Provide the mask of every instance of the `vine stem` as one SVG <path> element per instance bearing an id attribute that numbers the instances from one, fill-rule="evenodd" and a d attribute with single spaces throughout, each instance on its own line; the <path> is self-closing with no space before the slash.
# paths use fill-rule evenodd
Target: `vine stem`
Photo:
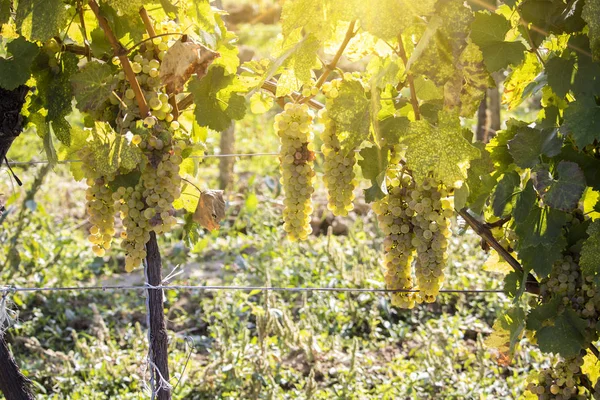
<path id="1" fill-rule="evenodd" d="M 349 25 L 344 38 L 332 60 L 329 64 L 325 65 L 325 70 L 318 80 L 315 85 L 317 88 L 321 88 L 330 74 L 336 67 L 339 61 L 351 39 L 358 33 L 354 29 L 356 24 L 356 20 L 352 20 Z M 301 102 L 305 102 L 314 96 L 310 96 L 305 99 L 301 99 Z"/>
<path id="2" fill-rule="evenodd" d="M 78 0 L 77 5 L 77 11 L 79 16 L 81 29 L 83 37 L 84 47 L 86 51 L 86 57 L 89 62 L 91 59 L 91 55 L 88 38 L 87 37 L 87 32 L 85 24 L 84 12 L 83 7 L 82 0 Z"/>
<path id="3" fill-rule="evenodd" d="M 490 229 L 471 215 L 469 213 L 467 208 L 464 208 L 457 212 L 478 235 L 497 251 L 500 256 L 516 271 L 522 273 L 524 272 L 523 268 L 519 262 L 499 243 L 493 235 Z M 525 288 L 528 293 L 536 294 L 540 293 L 539 283 L 535 277 L 531 274 L 529 274 L 526 281 Z"/>
<path id="4" fill-rule="evenodd" d="M 416 91 L 414 83 L 414 78 L 411 72 L 407 71 L 407 79 L 409 87 L 411 99 L 411 103 L 415 116 L 415 120 L 420 120 L 420 114 L 417 96 L 416 95 Z M 400 57 L 404 63 L 405 67 L 408 65 L 408 58 L 404 47 L 402 37 L 400 33 L 398 36 L 398 49 L 397 53 Z"/>
<path id="5" fill-rule="evenodd" d="M 151 39 L 155 38 L 157 35 L 154 28 L 146 9 L 142 6 L 139 11 L 139 13 L 150 38 Z M 173 120 L 177 120 L 179 116 L 179 110 L 177 102 L 174 94 L 169 93 L 169 102 L 172 107 Z M 155 46 L 154 52 L 158 59 L 158 52 Z M 185 35 L 182 37 L 182 41 L 184 41 Z"/>
<path id="6" fill-rule="evenodd" d="M 98 3 L 94 0 L 89 0 L 88 4 L 94 13 L 102 30 L 104 31 L 106 37 L 114 51 L 115 57 L 116 55 L 119 59 L 132 90 L 134 91 L 137 103 L 142 117 L 148 116 L 149 110 L 147 103 L 135 74 L 133 70 L 125 49 L 116 37 L 109 25 L 107 20 L 101 15 Z"/>

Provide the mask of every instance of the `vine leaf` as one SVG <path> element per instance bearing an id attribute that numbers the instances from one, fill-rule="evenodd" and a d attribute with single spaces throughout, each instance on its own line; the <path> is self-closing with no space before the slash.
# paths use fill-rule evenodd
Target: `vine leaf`
<path id="1" fill-rule="evenodd" d="M 600 61 L 600 22 L 597 15 L 600 15 L 600 0 L 586 0 L 585 4 L 583 8 L 581 16 L 587 23 L 589 28 L 590 46 L 592 53 L 594 61 Z"/>
<path id="2" fill-rule="evenodd" d="M 489 153 L 486 149 L 484 143 L 477 142 L 473 145 L 480 150 L 481 156 L 471 161 L 467 176 L 466 184 L 468 185 L 469 193 L 467 203 L 476 214 L 481 212 L 490 194 L 496 185 L 496 179 L 490 175 L 494 170 L 494 166 Z"/>
<path id="3" fill-rule="evenodd" d="M 73 95 L 70 80 L 73 74 L 77 72 L 78 59 L 75 55 L 68 53 L 63 55 L 62 60 L 62 67 L 59 73 L 50 77 L 50 81 L 47 88 L 46 101 L 48 112 L 46 119 L 52 122 L 52 128 L 57 138 L 68 147 L 71 141 L 71 127 L 65 117 L 72 111 L 72 99 Z"/>
<path id="4" fill-rule="evenodd" d="M 525 325 L 525 314 L 522 308 L 518 307 L 513 307 L 497 318 L 493 325 L 493 332 L 485 341 L 486 346 L 497 349 L 499 351 L 504 354 L 508 353 L 513 354 L 515 347 L 522 335 Z"/>
<path id="5" fill-rule="evenodd" d="M 112 95 L 112 91 L 116 88 L 117 82 L 113 79 L 114 72 L 110 65 L 95 61 L 90 61 L 80 71 L 72 76 L 71 81 L 75 98 L 77 102 L 77 108 L 82 111 L 87 112 L 101 112 L 105 104 Z"/>
<path id="6" fill-rule="evenodd" d="M 185 42 L 179 40 L 170 47 L 164 57 L 160 69 L 160 76 L 161 81 L 166 87 L 167 92 L 176 94 L 181 92 L 185 84 L 194 72 L 200 80 L 207 74 L 210 64 L 221 55 L 215 52 L 203 45 L 188 38 Z"/>
<path id="7" fill-rule="evenodd" d="M 353 5 L 354 13 L 359 19 L 361 28 L 376 36 L 385 40 L 397 37 L 405 29 L 414 23 L 414 19 L 432 14 L 436 1 L 432 0 L 425 0 L 417 2 L 409 0 L 384 0 L 377 3 L 374 7 L 372 3 L 358 0 Z"/>
<path id="8" fill-rule="evenodd" d="M 593 99 L 584 98 L 568 104 L 569 105 L 564 112 L 564 122 L 562 128 L 565 132 L 570 132 L 575 140 L 578 147 L 582 148 L 600 138 L 600 108 Z"/>
<path id="9" fill-rule="evenodd" d="M 552 269 L 553 263 L 562 258 L 562 252 L 567 246 L 567 242 L 563 235 L 560 235 L 558 239 L 551 245 L 541 245 L 526 247 L 519 250 L 518 255 L 522 265 L 525 269 L 534 271 L 539 279 L 548 276 Z"/>
<path id="10" fill-rule="evenodd" d="M 491 140 L 487 146 L 489 150 L 491 158 L 499 172 L 505 171 L 514 161 L 508 149 L 508 142 L 514 138 L 520 128 L 528 125 L 524 122 L 512 119 L 511 119 L 506 122 L 507 128 L 504 130 L 498 131 L 496 136 Z"/>
<path id="11" fill-rule="evenodd" d="M 516 65 L 520 63 L 524 58 L 525 46 L 520 42 L 511 42 L 505 41 L 506 35 L 511 27 L 510 23 L 504 16 L 487 12 L 479 12 L 475 14 L 475 19 L 471 25 L 471 40 L 480 47 L 484 57 L 484 62 L 489 71 L 493 72 L 506 67 L 511 64 Z"/>
<path id="12" fill-rule="evenodd" d="M 343 153 L 347 154 L 352 151 L 364 140 L 368 137 L 371 124 L 370 109 L 370 101 L 366 98 L 364 90 L 361 83 L 357 81 L 350 81 L 344 80 L 339 87 L 339 94 L 337 98 L 328 101 L 327 107 L 329 116 L 336 124 L 340 133 L 341 147 Z"/>
<path id="13" fill-rule="evenodd" d="M 206 190 L 201 192 L 197 207 L 194 213 L 193 220 L 198 223 L 203 227 L 210 231 L 212 231 L 219 228 L 219 222 L 225 217 L 225 203 L 222 190 Z"/>
<path id="14" fill-rule="evenodd" d="M 309 82 L 312 77 L 312 68 L 319 68 L 321 64 L 317 56 L 320 44 L 312 34 L 303 38 L 301 35 L 301 28 L 297 28 L 299 29 L 288 39 L 292 42 L 295 49 L 285 60 L 282 65 L 283 71 L 279 77 L 276 92 L 276 97 L 282 97 L 288 95 L 294 91 L 299 90 L 302 85 Z M 287 46 L 282 52 L 286 52 Z"/>
<path id="15" fill-rule="evenodd" d="M 517 196 L 515 207 L 513 211 L 513 217 L 517 223 L 523 222 L 527 217 L 530 211 L 536 204 L 537 196 L 533 186 L 533 180 L 529 179 L 526 184 L 525 187 Z"/>
<path id="16" fill-rule="evenodd" d="M 557 129 L 537 129 L 529 127 L 519 127 L 514 138 L 508 141 L 508 150 L 517 166 L 524 168 L 531 168 L 540 162 L 540 154 L 552 157 L 560 153 L 562 144 L 562 140 L 557 135 Z"/>
<path id="17" fill-rule="evenodd" d="M 66 23 L 68 17 L 64 2 L 61 0 L 19 0 L 17 9 L 15 21 L 18 31 L 27 39 L 45 42 L 60 32 Z"/>
<path id="18" fill-rule="evenodd" d="M 0 0 L 0 26 L 7 23 L 10 19 L 11 15 L 11 9 L 12 1 L 10 0 Z"/>
<path id="19" fill-rule="evenodd" d="M 553 181 L 544 198 L 545 203 L 551 207 L 565 211 L 571 211 L 576 207 L 586 187 L 585 177 L 582 170 L 576 163 L 568 161 L 561 161 L 557 167 L 557 171 L 558 179 Z"/>
<path id="20" fill-rule="evenodd" d="M 232 119 L 239 120 L 245 115 L 246 105 L 244 97 L 238 94 L 237 90 L 242 91 L 242 88 L 236 87 L 235 82 L 235 77 L 231 75 L 225 75 L 224 67 L 218 66 L 210 69 L 207 75 L 203 79 L 193 78 L 189 85 L 189 89 L 194 95 L 194 101 L 196 105 L 194 112 L 197 123 L 201 126 L 206 126 L 217 131 L 224 131 L 230 124 Z"/>
<path id="21" fill-rule="evenodd" d="M 103 3 L 107 4 L 113 8 L 119 13 L 124 16 L 127 17 L 137 16 L 140 8 L 144 5 L 144 0 L 103 0 Z"/>
<path id="22" fill-rule="evenodd" d="M 511 213 L 515 203 L 515 194 L 519 193 L 520 185 L 520 177 L 518 173 L 514 171 L 507 172 L 498 183 L 492 197 L 492 208 L 494 212 L 494 215 L 500 218 L 510 214 Z"/>
<path id="23" fill-rule="evenodd" d="M 388 164 L 389 147 L 379 148 L 375 146 L 372 147 L 366 147 L 361 150 L 359 155 L 363 158 L 357 162 L 361 168 L 363 177 L 371 181 L 372 185 L 370 188 L 364 190 L 365 196 L 365 201 L 368 203 L 382 198 L 387 194 L 387 190 L 385 182 L 385 177 Z"/>
<path id="24" fill-rule="evenodd" d="M 543 245 L 550 246 L 557 242 L 562 234 L 562 227 L 566 224 L 567 218 L 564 212 L 550 208 L 540 208 L 536 204 L 530 211 L 526 219 L 521 223 L 517 223 L 515 229 L 520 241 L 519 250 L 527 247 Z"/>
<path id="25" fill-rule="evenodd" d="M 559 57 L 554 57 L 548 61 L 545 66 L 545 70 L 547 75 L 547 81 L 553 92 L 562 99 L 569 91 L 573 83 L 573 77 L 575 60 L 571 59 L 567 59 Z"/>
<path id="26" fill-rule="evenodd" d="M 586 276 L 593 276 L 597 284 L 600 284 L 600 220 L 594 220 L 589 226 L 587 230 L 588 238 L 584 242 L 581 250 L 580 265 L 582 269 L 582 273 Z"/>
<path id="27" fill-rule="evenodd" d="M 0 87 L 8 90 L 12 90 L 25 83 L 30 77 L 31 66 L 33 61 L 39 52 L 39 48 L 35 43 L 29 42 L 22 37 L 20 37 L 13 40 L 6 45 L 7 51 L 13 57 L 9 58 L 0 58 Z"/>
<path id="28" fill-rule="evenodd" d="M 540 89 L 537 77 L 539 76 L 539 79 L 546 78 L 545 74 L 539 75 L 543 67 L 536 55 L 530 52 L 527 52 L 523 61 L 519 66 L 515 67 L 510 73 L 504 82 L 504 90 L 502 94 L 502 103 L 506 104 L 509 110 L 514 108 L 520 104 L 524 100 L 536 92 Z M 545 86 L 545 80 L 543 83 Z"/>
<path id="29" fill-rule="evenodd" d="M 566 358 L 576 356 L 585 345 L 585 330 L 588 324 L 576 314 L 571 308 L 567 308 L 565 311 L 554 319 L 554 325 L 543 327 L 537 331 L 537 339 L 540 350 L 548 353 L 550 352 L 559 354 Z"/>
<path id="30" fill-rule="evenodd" d="M 441 111 L 438 115 L 438 126 L 433 126 L 425 120 L 414 121 L 411 125 L 408 134 L 400 140 L 407 146 L 406 156 L 407 165 L 417 180 L 422 180 L 431 172 L 435 178 L 450 187 L 454 186 L 457 181 L 463 181 L 466 177 L 470 161 L 481 156 L 480 151 L 465 139 L 461 132 L 460 120 L 457 115 Z"/>

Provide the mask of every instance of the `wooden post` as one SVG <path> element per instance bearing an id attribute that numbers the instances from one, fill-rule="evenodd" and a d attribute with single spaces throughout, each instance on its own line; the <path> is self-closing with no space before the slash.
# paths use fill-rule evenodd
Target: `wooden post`
<path id="1" fill-rule="evenodd" d="M 22 375 L 16 362 L 10 351 L 3 335 L 0 333 L 0 390 L 4 395 L 7 400 L 33 400 L 34 396 L 30 388 L 30 382 L 26 377 Z"/>
<path id="2" fill-rule="evenodd" d="M 168 349 L 168 340 L 163 305 L 163 289 L 151 289 L 152 286 L 158 286 L 162 285 L 162 278 L 161 273 L 162 265 L 160 252 L 155 232 L 151 231 L 149 240 L 146 246 L 147 254 L 145 270 L 146 282 L 150 287 L 147 291 L 147 303 L 149 322 L 149 350 L 151 365 L 150 364 L 151 378 L 154 383 L 153 390 L 156 390 L 156 395 L 158 400 L 171 400 L 171 388 L 165 384 L 169 382 Z"/>

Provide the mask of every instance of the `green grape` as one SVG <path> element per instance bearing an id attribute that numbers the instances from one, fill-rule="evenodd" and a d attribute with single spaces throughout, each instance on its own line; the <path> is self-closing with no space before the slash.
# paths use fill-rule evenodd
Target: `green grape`
<path id="1" fill-rule="evenodd" d="M 312 141 L 313 135 L 311 130 L 312 118 L 307 105 L 287 103 L 283 112 L 275 117 L 275 129 L 279 135 L 281 144 L 280 153 L 281 181 L 283 185 L 286 197 L 284 201 L 284 228 L 290 240 L 305 240 L 312 231 L 310 224 L 312 209 L 312 194 L 314 190 L 313 186 L 315 173 L 313 169 L 314 154 Z"/>
<path id="2" fill-rule="evenodd" d="M 387 171 L 388 194 L 382 199 L 373 203 L 373 211 L 377 214 L 379 225 L 386 236 L 384 240 L 384 262 L 386 269 L 385 278 L 387 290 L 415 290 L 412 274 L 412 263 L 414 255 L 414 248 L 412 244 L 413 230 L 411 219 L 406 213 L 408 207 L 405 201 L 406 193 L 414 184 L 408 175 L 403 174 L 399 169 L 394 166 Z M 413 308 L 415 304 L 415 292 L 397 292 L 392 294 L 392 304 L 402 308 Z"/>
<path id="3" fill-rule="evenodd" d="M 434 302 L 444 280 L 444 269 L 447 256 L 448 238 L 450 234 L 448 215 L 447 210 L 451 210 L 449 202 L 442 198 L 442 193 L 432 179 L 426 178 L 422 184 L 415 187 L 410 193 L 409 209 L 413 211 L 411 221 L 414 227 L 415 238 L 419 240 L 416 245 L 417 255 L 415 265 L 415 272 L 418 286 L 420 291 L 417 297 L 418 302 L 424 301 L 428 303 Z"/>
<path id="4" fill-rule="evenodd" d="M 115 214 L 115 196 L 108 186 L 108 183 L 114 179 L 114 176 L 103 176 L 96 172 L 93 167 L 93 162 L 90 158 L 91 153 L 89 149 L 85 148 L 78 153 L 84 162 L 82 167 L 87 180 L 88 189 L 86 191 L 86 209 L 89 216 L 89 221 L 92 225 L 89 231 L 88 241 L 93 245 L 92 249 L 95 255 L 100 257 L 104 255 L 106 250 L 110 249 L 113 236 L 115 233 L 114 218 Z"/>
<path id="5" fill-rule="evenodd" d="M 337 135 L 335 124 L 332 120 L 328 118 L 327 113 L 323 112 L 321 115 L 325 128 L 321 136 L 323 143 L 321 148 L 324 158 L 324 180 L 328 193 L 328 208 L 335 215 L 345 216 L 353 207 L 354 193 L 357 183 L 355 179 L 354 167 L 357 160 L 355 151 L 351 150 L 345 155 L 341 149 L 341 145 Z"/>
<path id="6" fill-rule="evenodd" d="M 581 367 L 584 363 L 583 356 L 578 356 L 561 360 L 549 368 L 545 368 L 528 378 L 532 380 L 537 380 L 537 382 L 531 381 L 527 386 L 527 390 L 538 397 L 538 399 L 570 399 L 589 398 L 583 395 L 584 388 L 579 389 L 582 375 Z"/>

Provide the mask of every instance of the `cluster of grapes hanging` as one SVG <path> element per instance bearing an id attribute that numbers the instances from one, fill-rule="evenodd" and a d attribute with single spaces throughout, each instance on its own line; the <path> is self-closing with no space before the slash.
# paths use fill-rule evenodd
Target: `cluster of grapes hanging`
<path id="1" fill-rule="evenodd" d="M 141 115 L 135 94 L 122 70 L 115 77 L 117 88 L 110 102 L 119 108 L 113 126 L 121 134 L 130 133 L 130 145 L 137 146 L 143 153 L 139 164 L 140 178 L 135 186 L 123 187 L 114 185 L 116 174 L 102 174 L 94 165 L 91 149 L 85 148 L 79 153 L 84 163 L 83 169 L 87 179 L 88 189 L 86 193 L 87 205 L 91 224 L 89 240 L 93 245 L 93 252 L 101 257 L 110 246 L 116 232 L 114 216 L 118 211 L 124 229 L 120 234 L 122 247 L 125 252 L 125 269 L 130 271 L 139 266 L 146 255 L 145 245 L 150 238 L 150 232 L 162 233 L 170 230 L 176 223 L 172 204 L 181 194 L 180 165 L 183 161 L 182 153 L 189 144 L 180 131 L 180 125 L 173 115 L 173 107 L 159 77 L 161 62 L 172 42 L 172 36 L 165 35 L 145 42 L 131 60 L 131 66 L 148 105 L 151 110 L 149 115 Z M 176 22 L 168 21 L 158 27 L 159 32 L 178 32 Z M 120 59 L 115 56 L 112 63 L 119 65 Z"/>

